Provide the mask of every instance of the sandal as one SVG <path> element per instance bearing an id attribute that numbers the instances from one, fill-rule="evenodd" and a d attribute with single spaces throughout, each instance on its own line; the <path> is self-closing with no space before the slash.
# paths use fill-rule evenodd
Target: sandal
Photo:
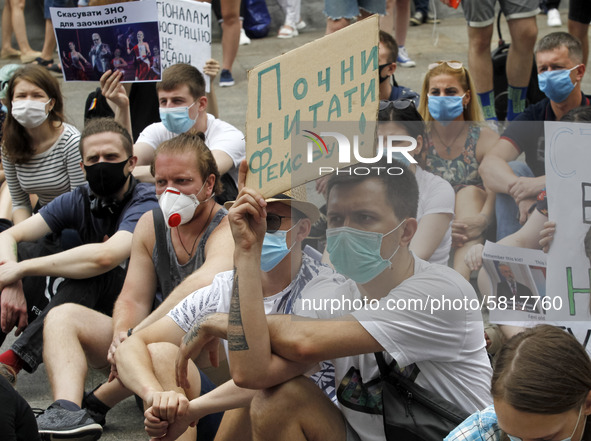
<path id="1" fill-rule="evenodd" d="M 37 57 L 32 63 L 32 64 L 36 64 L 41 66 L 48 67 L 48 66 L 53 64 L 53 59 L 51 60 L 46 60 L 40 57 Z"/>
<path id="2" fill-rule="evenodd" d="M 294 27 L 283 25 L 280 29 L 278 33 L 277 38 L 284 39 L 286 39 L 295 37 L 299 35 L 298 30 Z"/>
<path id="3" fill-rule="evenodd" d="M 60 66 L 57 64 L 52 63 L 51 65 L 47 66 L 45 66 L 48 70 L 55 73 L 62 74 L 62 70 Z"/>

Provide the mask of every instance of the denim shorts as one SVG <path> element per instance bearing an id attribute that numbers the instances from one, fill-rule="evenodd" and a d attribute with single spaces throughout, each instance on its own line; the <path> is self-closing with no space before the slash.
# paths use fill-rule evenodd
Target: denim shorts
<path id="1" fill-rule="evenodd" d="M 50 11 L 50 7 L 62 8 L 71 7 L 75 7 L 76 3 L 72 0 L 44 0 L 44 18 L 47 19 L 51 19 Z"/>
<path id="2" fill-rule="evenodd" d="M 327 17 L 333 20 L 337 20 L 342 18 L 351 19 L 359 16 L 361 9 L 370 13 L 375 14 L 385 15 L 386 9 L 385 4 L 385 0 L 325 0 L 325 7 L 324 12 Z"/>
<path id="3" fill-rule="evenodd" d="M 497 0 L 462 0 L 462 5 L 468 26 L 476 28 L 489 26 L 495 21 L 495 4 Z M 540 12 L 539 7 L 539 0 L 498 0 L 503 13 L 507 20 L 535 17 Z"/>

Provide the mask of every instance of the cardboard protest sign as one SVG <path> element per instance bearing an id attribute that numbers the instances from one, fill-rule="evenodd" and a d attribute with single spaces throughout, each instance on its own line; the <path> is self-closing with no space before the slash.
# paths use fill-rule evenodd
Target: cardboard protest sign
<path id="1" fill-rule="evenodd" d="M 103 73 L 110 69 L 120 70 L 123 74 L 123 81 L 159 81 L 161 77 L 160 44 L 156 1 L 146 0 L 141 2 L 130 2 L 83 8 L 50 8 L 53 23 L 65 81 L 98 81 Z"/>
<path id="2" fill-rule="evenodd" d="M 184 63 L 192 65 L 202 71 L 206 61 L 211 57 L 211 4 L 189 0 L 157 0 L 159 21 L 161 58 L 162 69 L 165 69 L 171 65 L 179 63 Z M 204 75 L 206 82 L 206 90 L 209 91 L 209 77 Z"/>
<path id="3" fill-rule="evenodd" d="M 488 309 L 490 323 L 507 324 L 545 322 L 547 311 L 561 306 L 561 299 L 548 296 L 546 290 L 546 255 L 540 250 L 535 250 L 506 246 L 486 241 L 483 253 L 483 266 L 489 277 L 490 283 L 489 290 L 483 300 L 483 309 Z"/>
<path id="4" fill-rule="evenodd" d="M 248 73 L 248 103 L 246 129 L 246 155 L 249 167 L 246 185 L 255 188 L 265 196 L 271 196 L 319 177 L 319 166 L 341 168 L 360 161 L 359 157 L 371 158 L 374 152 L 375 124 L 379 102 L 378 79 L 378 16 L 373 16 L 259 65 Z"/>
<path id="5" fill-rule="evenodd" d="M 556 232 L 548 254 L 548 270 L 547 291 L 562 298 L 565 307 L 561 310 L 548 312 L 553 319 L 564 321 L 589 321 L 590 287 L 591 274 L 589 260 L 585 255 L 584 238 L 591 225 L 591 171 L 589 167 L 591 160 L 591 151 L 589 147 L 591 140 L 591 128 L 589 124 L 554 122 L 545 122 L 545 159 L 546 181 L 549 219 L 556 222 Z"/>

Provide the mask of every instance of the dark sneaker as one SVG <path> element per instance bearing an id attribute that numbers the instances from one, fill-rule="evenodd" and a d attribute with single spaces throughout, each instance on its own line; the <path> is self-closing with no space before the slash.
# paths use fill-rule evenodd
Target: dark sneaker
<path id="1" fill-rule="evenodd" d="M 219 86 L 222 87 L 227 87 L 232 86 L 235 84 L 234 80 L 230 71 L 226 69 L 222 69 L 220 77 Z"/>
<path id="2" fill-rule="evenodd" d="M 84 395 L 82 403 L 82 408 L 87 410 L 90 416 L 99 424 L 104 427 L 106 424 L 106 415 L 110 408 L 103 403 L 94 395 L 94 391 L 96 391 L 102 384 L 98 386 L 91 392 L 84 392 Z"/>
<path id="3" fill-rule="evenodd" d="M 411 26 L 418 26 L 426 22 L 426 17 L 422 11 L 416 11 L 414 15 L 411 16 L 410 21 Z"/>
<path id="4" fill-rule="evenodd" d="M 39 432 L 45 440 L 55 440 L 60 439 L 92 441 L 99 439 L 103 430 L 100 424 L 96 423 L 85 409 L 74 411 L 66 410 L 57 403 L 53 403 L 42 414 L 37 417 L 37 423 Z"/>

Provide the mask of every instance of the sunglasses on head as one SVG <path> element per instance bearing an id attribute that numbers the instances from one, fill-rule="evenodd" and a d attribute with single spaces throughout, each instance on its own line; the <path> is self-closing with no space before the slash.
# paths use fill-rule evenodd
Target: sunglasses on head
<path id="1" fill-rule="evenodd" d="M 395 109 L 402 110 L 406 109 L 410 107 L 414 107 L 414 103 L 412 100 L 404 99 L 400 99 L 393 101 L 385 100 L 381 100 L 379 104 L 379 111 L 383 111 L 388 109 L 393 106 Z"/>
<path id="2" fill-rule="evenodd" d="M 291 218 L 291 216 L 282 216 L 272 213 L 267 213 L 266 220 L 267 224 L 267 228 L 266 232 L 269 233 L 273 233 L 277 232 L 280 228 L 281 227 L 282 219 L 287 218 Z"/>
<path id="3" fill-rule="evenodd" d="M 458 61 L 437 61 L 439 62 L 432 63 L 428 65 L 428 70 L 431 70 L 443 64 L 445 64 L 452 69 L 458 70 L 463 68 L 463 66 L 462 62 Z"/>

